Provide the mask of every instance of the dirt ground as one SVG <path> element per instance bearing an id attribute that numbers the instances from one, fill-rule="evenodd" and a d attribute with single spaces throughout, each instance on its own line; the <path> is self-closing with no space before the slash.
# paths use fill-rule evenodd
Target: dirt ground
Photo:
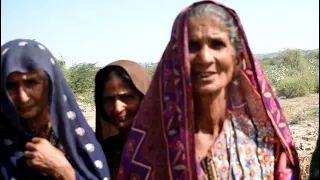
<path id="1" fill-rule="evenodd" d="M 289 122 L 289 126 L 293 135 L 293 136 L 298 153 L 300 161 L 300 165 L 302 177 L 302 179 L 307 179 L 309 175 L 309 168 L 311 157 L 316 145 L 316 141 L 318 136 L 319 120 L 319 94 L 314 94 L 305 97 L 289 99 L 281 99 L 280 103 L 284 111 Z"/>
<path id="2" fill-rule="evenodd" d="M 282 107 L 289 122 L 289 125 L 294 138 L 295 144 L 298 151 L 302 176 L 302 179 L 306 179 L 308 178 L 311 156 L 315 148 L 317 138 L 318 134 L 319 122 L 319 94 L 313 94 L 308 96 L 290 99 L 280 99 L 280 103 Z M 93 107 L 84 107 L 84 114 L 86 117 L 90 126 L 93 128 L 95 127 L 95 113 Z"/>

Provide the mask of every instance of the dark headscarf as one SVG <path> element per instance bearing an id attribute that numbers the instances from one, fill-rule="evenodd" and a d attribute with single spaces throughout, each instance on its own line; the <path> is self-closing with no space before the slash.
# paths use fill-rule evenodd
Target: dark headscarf
<path id="1" fill-rule="evenodd" d="M 27 72 L 35 70 L 43 70 L 49 75 L 49 87 L 50 119 L 52 124 L 53 130 L 58 137 L 65 152 L 70 159 L 72 165 L 76 173 L 76 179 L 106 180 L 110 178 L 106 160 L 100 145 L 97 141 L 94 133 L 89 126 L 78 105 L 75 98 L 51 52 L 42 44 L 32 40 L 20 39 L 16 39 L 8 42 L 1 47 L 1 138 L 0 147 L 1 155 L 1 174 L 3 179 L 47 179 L 43 175 L 26 165 L 26 160 L 22 153 L 25 151 L 25 144 L 31 140 L 35 135 L 30 129 L 23 125 L 23 121 L 19 119 L 15 106 L 10 98 L 6 89 L 6 82 L 9 74 L 16 71 L 23 72 Z"/>
<path id="2" fill-rule="evenodd" d="M 98 71 L 95 80 L 95 91 L 96 113 L 96 134 L 99 141 L 103 141 L 106 137 L 113 135 L 116 133 L 115 131 L 110 124 L 109 124 L 107 119 L 103 120 L 102 116 L 103 109 L 102 92 L 104 84 L 106 77 L 104 77 L 109 70 L 113 67 L 121 67 L 128 75 L 136 90 L 138 90 L 140 94 L 145 95 L 150 84 L 151 80 L 150 76 L 149 75 L 145 69 L 139 64 L 133 61 L 127 60 L 119 60 L 109 64 L 103 68 Z"/>
<path id="3" fill-rule="evenodd" d="M 264 128 L 264 123 L 272 124 L 277 142 L 274 142 L 276 158 L 275 161 L 278 161 L 279 155 L 284 152 L 288 159 L 289 163 L 294 169 L 294 177 L 299 178 L 299 166 L 298 157 L 288 125 L 277 99 L 258 61 L 254 57 L 251 51 L 243 28 L 239 18 L 235 11 L 219 3 L 211 1 L 201 1 L 191 5 L 183 10 L 175 20 L 172 31 L 169 43 L 158 65 L 150 86 L 146 94 L 134 121 L 127 141 L 122 154 L 122 158 L 118 175 L 118 179 L 126 179 L 130 178 L 145 179 L 166 179 L 171 180 L 175 179 L 192 180 L 197 179 L 194 134 L 195 136 L 194 109 L 192 86 L 190 75 L 191 67 L 189 58 L 188 41 L 187 13 L 190 9 L 201 3 L 213 3 L 226 9 L 234 18 L 239 30 L 244 58 L 239 76 L 237 77 L 238 85 L 230 89 L 235 90 L 229 100 L 227 109 L 239 112 L 250 118 L 258 119 L 260 124 L 255 124 L 260 128 Z"/>
<path id="4" fill-rule="evenodd" d="M 96 134 L 99 141 L 102 145 L 103 149 L 108 160 L 110 170 L 112 179 L 116 179 L 116 177 L 118 170 L 119 164 L 121 157 L 121 153 L 126 137 L 121 137 L 117 136 L 118 130 L 114 126 L 110 124 L 110 121 L 107 116 L 104 112 L 103 103 L 103 96 L 104 83 L 110 74 L 111 71 L 117 71 L 122 78 L 136 91 L 143 97 L 147 91 L 150 84 L 151 78 L 143 67 L 137 63 L 132 61 L 126 60 L 119 60 L 109 64 L 100 70 L 98 72 L 95 79 L 95 91 L 96 113 Z M 121 69 L 115 69 L 119 67 Z"/>

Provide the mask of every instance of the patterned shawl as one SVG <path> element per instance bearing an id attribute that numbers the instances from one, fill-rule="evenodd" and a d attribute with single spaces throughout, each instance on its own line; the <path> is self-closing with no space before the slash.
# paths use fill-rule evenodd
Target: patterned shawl
<path id="1" fill-rule="evenodd" d="M 242 40 L 242 45 L 245 56 L 241 68 L 241 72 L 237 80 L 239 82 L 236 90 L 232 93 L 228 103 L 228 109 L 241 112 L 249 117 L 249 118 L 272 122 L 272 125 L 280 142 L 277 151 L 284 150 L 291 164 L 295 168 L 296 178 L 300 174 L 297 153 L 294 146 L 292 137 L 285 118 L 275 95 L 259 63 L 254 57 L 249 47 L 245 33 L 238 16 L 235 11 L 215 2 L 209 1 L 202 1 L 193 4 L 185 9 L 179 14 L 174 23 L 170 40 L 157 68 L 150 86 L 134 122 L 122 155 L 121 165 L 119 170 L 118 179 L 127 179 L 131 178 L 142 179 L 197 179 L 194 135 L 195 131 L 194 124 L 194 115 L 192 90 L 190 76 L 190 64 L 188 56 L 188 38 L 186 16 L 186 12 L 191 8 L 200 3 L 214 3 L 227 9 L 237 22 Z"/>
<path id="2" fill-rule="evenodd" d="M 25 150 L 25 145 L 36 135 L 29 130 L 18 117 L 15 107 L 10 98 L 6 90 L 6 84 L 7 78 L 10 73 L 15 71 L 26 72 L 33 70 L 43 70 L 48 74 L 50 81 L 50 99 L 50 117 L 53 129 L 59 140 L 67 156 L 69 157 L 75 171 L 77 179 L 107 180 L 110 176 L 106 160 L 100 145 L 97 141 L 94 133 L 89 126 L 78 105 L 75 98 L 62 73 L 57 62 L 49 50 L 44 45 L 32 40 L 18 39 L 6 43 L 1 48 L 1 118 L 0 157 L 1 175 L 1 179 L 51 179 L 44 176 L 34 169 L 27 166 L 23 153 Z M 13 130 L 6 131 L 8 128 Z"/>

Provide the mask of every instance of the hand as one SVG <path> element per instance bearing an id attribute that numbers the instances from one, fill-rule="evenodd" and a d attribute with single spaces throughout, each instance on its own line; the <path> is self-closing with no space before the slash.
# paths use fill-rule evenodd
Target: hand
<path id="1" fill-rule="evenodd" d="M 48 140 L 41 138 L 36 137 L 26 144 L 25 158 L 26 156 L 27 160 L 27 165 L 31 167 L 33 167 L 43 172 L 51 175 L 57 179 L 75 179 L 75 173 L 71 165 L 62 152 L 51 144 Z"/>

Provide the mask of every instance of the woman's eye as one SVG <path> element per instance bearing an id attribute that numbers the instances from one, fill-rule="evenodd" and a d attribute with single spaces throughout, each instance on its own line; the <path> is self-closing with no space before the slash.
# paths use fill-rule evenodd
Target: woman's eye
<path id="1" fill-rule="evenodd" d="M 212 40 L 211 44 L 211 48 L 216 49 L 220 49 L 224 47 L 225 47 L 225 43 L 220 40 Z"/>
<path id="2" fill-rule="evenodd" d="M 200 44 L 198 42 L 194 41 L 189 41 L 189 51 L 192 52 L 198 51 L 200 48 Z"/>
<path id="3" fill-rule="evenodd" d="M 125 94 L 126 95 L 121 95 L 120 97 L 121 101 L 125 102 L 130 101 L 135 98 L 131 95 Z"/>
<path id="4" fill-rule="evenodd" d="M 113 102 L 115 98 L 110 96 L 105 97 L 103 99 L 104 103 L 109 103 Z"/>
<path id="5" fill-rule="evenodd" d="M 31 79 L 32 80 L 28 80 L 24 81 L 26 82 L 26 85 L 30 86 L 38 84 L 39 83 L 35 80 Z"/>
<path id="6" fill-rule="evenodd" d="M 12 90 L 17 88 L 17 84 L 10 82 L 8 82 L 7 85 L 7 90 Z"/>

